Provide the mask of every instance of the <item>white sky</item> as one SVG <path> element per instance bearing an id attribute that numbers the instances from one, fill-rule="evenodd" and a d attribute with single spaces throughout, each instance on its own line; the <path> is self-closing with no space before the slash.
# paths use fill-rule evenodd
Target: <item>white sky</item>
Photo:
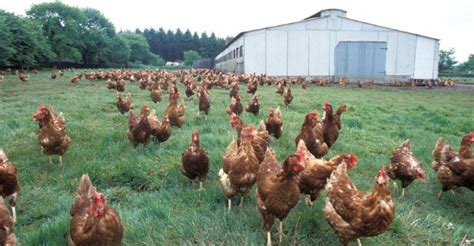
<path id="1" fill-rule="evenodd" d="M 209 35 L 212 31 L 219 37 L 236 36 L 239 32 L 298 21 L 326 8 L 339 8 L 347 11 L 347 17 L 353 19 L 440 39 L 441 49 L 456 48 L 455 59 L 461 62 L 466 61 L 469 54 L 474 54 L 474 0 L 456 0 L 452 1 L 444 0 L 394 0 L 390 1 L 372 0 L 277 0 L 269 1 L 247 0 L 226 1 L 210 0 L 168 0 L 164 1 L 156 0 L 110 1 L 96 0 L 61 0 L 65 4 L 73 6 L 94 8 L 102 12 L 115 26 L 117 30 L 130 30 L 162 27 L 166 30 L 180 28 L 183 32 L 187 29 L 200 33 L 206 31 Z M 32 4 L 52 1 L 16 0 L 1 0 L 0 8 L 23 16 Z"/>

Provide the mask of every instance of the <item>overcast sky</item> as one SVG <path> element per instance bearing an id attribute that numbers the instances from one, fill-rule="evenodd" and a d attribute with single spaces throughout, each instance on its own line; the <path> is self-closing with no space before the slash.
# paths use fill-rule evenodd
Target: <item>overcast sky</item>
<path id="1" fill-rule="evenodd" d="M 183 30 L 189 29 L 193 32 L 213 32 L 219 37 L 234 36 L 243 31 L 298 21 L 315 13 L 322 9 L 331 8 L 339 8 L 347 11 L 347 17 L 358 20 L 440 39 L 441 49 L 456 48 L 455 58 L 459 61 L 466 61 L 469 54 L 474 54 L 474 0 L 456 0 L 452 1 L 442 0 L 393 0 L 389 1 L 371 0 L 282 0 L 267 1 L 249 0 L 226 1 L 210 0 L 185 0 L 147 1 L 143 0 L 123 1 L 79 0 L 62 0 L 61 2 L 71 6 L 95 8 L 102 12 L 115 26 L 117 30 L 130 30 L 162 27 L 166 30 L 179 28 Z M 0 8 L 21 15 L 35 3 L 48 2 L 52 1 L 14 0 L 1 0 Z"/>

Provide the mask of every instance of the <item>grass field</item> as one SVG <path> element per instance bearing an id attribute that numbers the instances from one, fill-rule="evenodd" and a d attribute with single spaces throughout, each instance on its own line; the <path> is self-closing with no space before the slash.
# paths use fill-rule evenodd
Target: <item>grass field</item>
<path id="1" fill-rule="evenodd" d="M 96 187 L 107 196 L 110 205 L 118 210 L 125 228 L 124 245 L 264 245 L 265 236 L 260 215 L 257 210 L 253 190 L 243 209 L 235 206 L 229 214 L 226 209 L 226 200 L 217 177 L 225 148 L 237 134 L 229 127 L 228 116 L 224 111 L 228 104 L 228 91 L 215 88 L 211 92 L 212 105 L 208 121 L 196 116 L 198 99 L 185 100 L 187 107 L 184 127 L 180 130 L 174 128 L 172 138 L 160 146 L 153 144 L 133 148 L 126 137 L 128 115 L 121 115 L 115 107 L 115 92 L 107 89 L 104 81 L 89 81 L 82 79 L 76 86 L 69 83 L 70 73 L 56 80 L 50 80 L 47 71 L 32 76 L 30 82 L 23 84 L 13 75 L 8 75 L 0 85 L 0 145 L 17 168 L 21 186 L 17 207 L 18 221 L 14 230 L 21 245 L 66 245 L 70 221 L 69 210 L 74 198 L 80 176 L 87 172 Z M 349 173 L 360 190 L 372 190 L 375 176 L 381 164 L 387 164 L 393 148 L 407 138 L 411 139 L 413 152 L 421 162 L 427 176 L 424 182 L 415 181 L 408 189 L 404 199 L 400 201 L 399 194 L 392 193 L 396 209 L 396 216 L 390 228 L 381 236 L 361 239 L 364 245 L 445 245 L 447 238 L 447 223 L 453 223 L 452 239 L 457 245 L 466 233 L 474 238 L 474 192 L 464 188 L 445 193 L 441 201 L 435 198 L 441 187 L 431 165 L 431 151 L 437 139 L 442 135 L 457 151 L 462 135 L 474 130 L 474 94 L 470 92 L 419 90 L 414 91 L 396 88 L 370 89 L 310 86 L 306 91 L 297 86 L 293 88 L 295 99 L 288 109 L 284 107 L 282 98 L 274 92 L 275 87 L 260 87 L 258 93 L 263 110 L 258 118 L 244 113 L 243 119 L 247 123 L 257 123 L 267 115 L 267 108 L 281 105 L 284 123 L 284 134 L 278 141 L 271 137 L 270 146 L 275 150 L 280 161 L 295 150 L 294 139 L 298 133 L 305 114 L 313 109 L 321 112 L 322 101 L 328 99 L 335 108 L 345 102 L 350 108 L 342 117 L 342 127 L 339 138 L 327 157 L 340 153 L 354 152 L 359 158 L 359 165 Z M 310 210 L 301 200 L 284 222 L 285 235 L 282 245 L 339 245 L 336 235 L 321 215 L 325 200 L 324 194 Z M 52 104 L 56 111 L 64 112 L 68 133 L 72 139 L 72 144 L 64 156 L 62 167 L 55 156 L 53 165 L 49 167 L 47 156 L 41 155 L 37 137 L 38 125 L 30 117 L 40 103 Z M 198 186 L 188 181 L 180 172 L 181 154 L 189 144 L 191 134 L 194 129 L 199 129 L 201 143 L 209 152 L 211 166 L 204 193 L 196 191 Z M 127 81 L 125 90 L 131 92 L 136 109 L 146 103 L 162 115 L 169 99 L 166 95 L 161 104 L 152 104 L 148 91 L 139 90 L 138 85 Z M 250 97 L 241 85 L 242 101 L 247 104 Z"/>

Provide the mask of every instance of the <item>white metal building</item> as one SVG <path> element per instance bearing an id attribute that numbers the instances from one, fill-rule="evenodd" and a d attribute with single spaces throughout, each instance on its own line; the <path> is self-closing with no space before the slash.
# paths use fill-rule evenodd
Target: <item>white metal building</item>
<path id="1" fill-rule="evenodd" d="M 380 26 L 352 19 L 346 17 L 346 11 L 339 9 L 326 9 L 298 22 L 263 28 L 239 33 L 215 59 L 215 68 L 224 72 L 266 74 L 270 76 L 288 76 L 337 77 L 346 76 L 352 80 L 359 79 L 374 79 L 378 81 L 397 79 L 437 79 L 438 67 L 439 39 Z"/>

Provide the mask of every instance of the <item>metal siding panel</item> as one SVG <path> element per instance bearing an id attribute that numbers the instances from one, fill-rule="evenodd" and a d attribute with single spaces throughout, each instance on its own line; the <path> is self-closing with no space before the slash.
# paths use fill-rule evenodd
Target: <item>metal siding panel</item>
<path id="1" fill-rule="evenodd" d="M 287 76 L 287 31 L 267 31 L 266 40 L 267 49 L 266 50 L 266 71 L 267 75 L 274 76 Z"/>
<path id="2" fill-rule="evenodd" d="M 387 42 L 388 40 L 388 32 L 383 31 L 379 31 L 381 32 L 378 32 L 378 41 Z"/>
<path id="3" fill-rule="evenodd" d="M 335 53 L 336 54 L 335 61 L 335 65 L 336 69 L 335 74 L 337 79 L 344 76 L 350 78 L 350 80 L 363 80 L 374 79 L 378 81 L 385 80 L 385 75 L 386 43 L 382 42 L 361 42 L 343 41 L 336 46 Z"/>
<path id="4" fill-rule="evenodd" d="M 308 58 L 309 54 L 308 49 L 308 31 L 289 31 L 288 34 L 288 76 L 308 76 Z"/>
<path id="5" fill-rule="evenodd" d="M 434 41 L 436 42 L 434 49 L 434 60 L 433 75 L 433 79 L 438 79 L 438 75 L 439 71 L 438 72 L 439 55 L 439 43 L 438 41 Z"/>
<path id="6" fill-rule="evenodd" d="M 397 70 L 396 72 L 397 64 L 397 54 L 398 44 L 397 40 L 398 40 L 397 32 L 388 32 L 387 35 L 387 43 L 386 64 L 386 74 L 394 76 L 394 75 L 398 75 Z"/>
<path id="7" fill-rule="evenodd" d="M 330 31 L 329 40 L 329 75 L 334 75 L 334 61 L 335 53 L 334 55 L 335 48 L 338 42 L 337 41 L 337 32 L 334 31 Z"/>
<path id="8" fill-rule="evenodd" d="M 346 19 L 342 19 L 342 24 L 341 29 L 345 31 L 358 31 L 362 30 L 362 24 L 358 22 L 356 22 Z"/>
<path id="9" fill-rule="evenodd" d="M 417 37 L 416 54 L 415 68 L 414 77 L 416 79 L 433 79 L 433 68 L 435 59 L 433 50 L 435 49 L 436 41 L 419 36 Z"/>
<path id="10" fill-rule="evenodd" d="M 330 60 L 330 54 L 329 31 L 309 31 L 309 76 L 329 76 Z"/>
<path id="11" fill-rule="evenodd" d="M 408 76 L 413 77 L 415 65 L 414 60 L 416 48 L 416 36 L 414 35 L 404 33 L 400 32 L 396 32 L 398 33 L 398 39 L 397 43 L 398 47 L 397 52 L 397 65 L 396 70 L 397 74 L 395 75 Z"/>
<path id="12" fill-rule="evenodd" d="M 249 33 L 245 35 L 244 58 L 245 60 L 244 64 L 245 70 L 244 68 L 246 74 L 255 73 L 260 74 L 265 72 L 265 32 L 260 32 L 258 33 Z"/>
<path id="13" fill-rule="evenodd" d="M 311 20 L 307 21 L 307 26 L 305 27 L 309 30 L 326 30 L 328 25 L 328 18 L 319 18 L 321 19 Z"/>
<path id="14" fill-rule="evenodd" d="M 337 37 L 337 41 L 378 41 L 378 32 L 357 31 L 339 31 Z"/>
<path id="15" fill-rule="evenodd" d="M 377 48 L 375 49 L 374 58 L 374 67 L 373 65 L 374 70 L 373 72 L 377 78 L 384 79 L 386 78 L 386 59 L 387 47 L 387 43 L 383 42 L 379 42 L 378 44 L 377 42 Z"/>

